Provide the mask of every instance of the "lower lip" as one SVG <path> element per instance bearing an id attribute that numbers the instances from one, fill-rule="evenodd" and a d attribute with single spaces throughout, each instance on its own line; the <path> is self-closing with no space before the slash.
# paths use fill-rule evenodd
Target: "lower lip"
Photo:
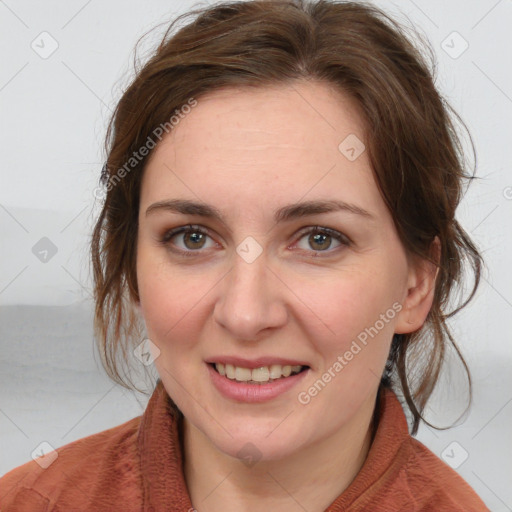
<path id="1" fill-rule="evenodd" d="M 265 384 L 249 384 L 230 379 L 225 376 L 220 375 L 210 364 L 207 364 L 211 379 L 214 385 L 219 392 L 226 397 L 239 402 L 256 403 L 268 401 L 286 392 L 303 380 L 309 369 L 307 369 L 297 374 L 281 378 Z"/>

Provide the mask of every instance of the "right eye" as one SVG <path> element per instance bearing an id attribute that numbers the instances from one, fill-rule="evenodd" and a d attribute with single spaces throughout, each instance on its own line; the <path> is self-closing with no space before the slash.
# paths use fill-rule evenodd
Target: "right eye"
<path id="1" fill-rule="evenodd" d="M 196 225 L 188 225 L 175 228 L 166 232 L 160 242 L 173 251 L 184 256 L 191 256 L 203 249 L 213 248 L 215 244 L 205 229 Z M 206 245 L 209 238 L 211 242 L 210 246 Z M 173 242 L 174 238 L 179 242 Z"/>

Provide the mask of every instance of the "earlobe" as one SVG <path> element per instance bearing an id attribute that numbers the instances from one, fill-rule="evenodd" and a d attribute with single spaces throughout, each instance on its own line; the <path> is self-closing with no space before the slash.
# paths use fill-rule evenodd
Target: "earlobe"
<path id="1" fill-rule="evenodd" d="M 420 329 L 424 323 L 431 308 L 434 298 L 436 280 L 438 275 L 441 250 L 439 238 L 436 236 L 431 245 L 431 254 L 437 265 L 425 259 L 417 260 L 411 269 L 408 281 L 408 287 L 405 298 L 402 303 L 403 307 L 398 316 L 395 326 L 395 334 L 402 334 L 411 333 Z"/>

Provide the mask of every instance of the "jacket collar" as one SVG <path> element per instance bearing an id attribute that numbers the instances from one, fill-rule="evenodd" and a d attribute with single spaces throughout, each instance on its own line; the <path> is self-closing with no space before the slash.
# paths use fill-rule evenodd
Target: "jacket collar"
<path id="1" fill-rule="evenodd" d="M 184 477 L 183 466 L 183 457 L 179 435 L 180 416 L 168 395 L 160 378 L 142 417 L 138 437 L 138 446 L 140 455 L 144 501 L 144 512 L 181 512 L 193 510 Z"/>

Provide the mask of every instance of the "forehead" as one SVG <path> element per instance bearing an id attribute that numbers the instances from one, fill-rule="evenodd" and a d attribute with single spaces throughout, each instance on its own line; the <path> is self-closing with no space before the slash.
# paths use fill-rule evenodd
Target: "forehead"
<path id="1" fill-rule="evenodd" d="M 366 152 L 351 162 L 338 147 L 349 136 L 364 140 L 364 122 L 356 104 L 347 96 L 322 82 L 298 82 L 293 84 L 258 88 L 228 88 L 212 92 L 197 99 L 197 104 L 172 130 L 155 149 L 146 167 L 143 185 L 143 194 L 157 200 L 170 191 L 177 195 L 190 197 L 190 193 L 205 200 L 215 194 L 235 193 L 241 200 L 261 202 L 262 198 L 283 196 L 296 201 L 309 192 L 319 195 L 332 194 L 333 189 L 342 191 L 345 197 L 356 194 L 368 204 L 378 199 L 377 193 Z"/>
<path id="2" fill-rule="evenodd" d="M 286 150 L 296 145 L 297 154 L 313 151 L 312 159 L 318 153 L 335 153 L 341 140 L 351 133 L 356 133 L 363 139 L 364 125 L 355 102 L 348 97 L 327 84 L 319 82 L 299 82 L 287 85 L 280 85 L 257 88 L 227 88 L 215 91 L 199 98 L 198 105 L 170 132 L 167 143 L 181 144 L 194 143 L 199 145 L 198 149 L 222 148 L 227 158 L 238 152 L 245 154 L 247 150 Z"/>

